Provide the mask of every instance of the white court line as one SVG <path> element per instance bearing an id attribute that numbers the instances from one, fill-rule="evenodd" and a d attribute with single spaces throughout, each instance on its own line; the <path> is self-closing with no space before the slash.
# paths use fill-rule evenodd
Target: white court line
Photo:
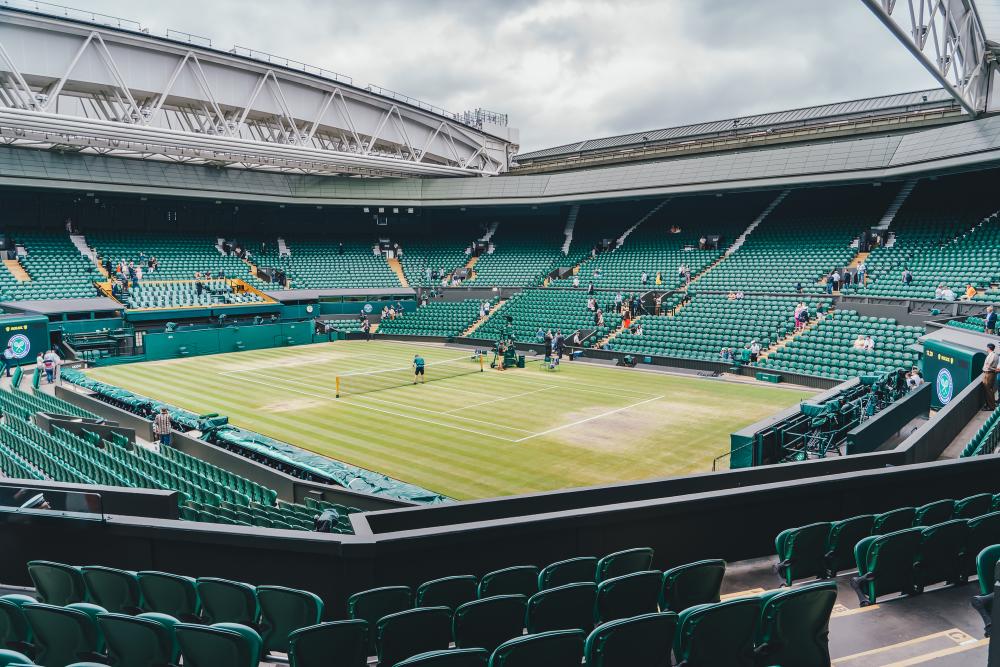
<path id="1" fill-rule="evenodd" d="M 509 400 L 549 390 L 556 387 L 550 385 L 541 388 L 512 395 L 484 401 L 442 412 L 441 414 L 451 414 L 458 411 L 469 409 L 498 402 Z"/>
<path id="2" fill-rule="evenodd" d="M 622 407 L 567 424 L 515 440 L 514 442 L 519 443 L 534 438 L 579 425 L 593 420 L 598 419 L 651 402 L 657 400 L 664 398 L 662 395 Z"/>
<path id="3" fill-rule="evenodd" d="M 353 400 L 364 399 L 416 411 L 437 415 L 444 415 L 444 412 L 423 408 L 385 399 L 381 399 L 365 394 L 350 396 Z M 452 418 L 470 421 L 485 426 L 493 426 L 497 428 L 525 433 L 533 433 L 533 431 L 491 422 L 484 420 L 458 415 L 448 415 Z M 282 382 L 330 391 L 328 386 L 268 375 L 264 373 L 257 373 L 262 377 Z"/>
<path id="4" fill-rule="evenodd" d="M 372 406 L 364 405 L 363 409 L 380 412 L 415 421 L 432 424 L 440 427 L 453 429 L 488 437 L 507 442 L 518 442 L 515 440 L 495 435 L 458 426 L 447 424 L 432 420 L 395 412 L 378 408 Z M 251 378 L 243 378 L 244 381 L 260 384 L 268 387 L 281 389 L 333 402 L 338 400 L 325 395 L 321 395 L 288 387 L 277 387 L 271 383 L 258 381 Z M 353 405 L 360 405 L 356 403 Z"/>

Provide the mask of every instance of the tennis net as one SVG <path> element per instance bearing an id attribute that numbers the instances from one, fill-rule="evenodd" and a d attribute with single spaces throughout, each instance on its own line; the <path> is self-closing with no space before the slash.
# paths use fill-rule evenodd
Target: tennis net
<path id="1" fill-rule="evenodd" d="M 336 376 L 336 397 L 363 394 L 411 385 L 415 379 L 414 367 L 411 365 L 394 368 L 352 372 Z M 475 354 L 438 361 L 424 363 L 423 382 L 433 382 L 481 372 L 484 370 L 484 357 L 480 352 Z"/>

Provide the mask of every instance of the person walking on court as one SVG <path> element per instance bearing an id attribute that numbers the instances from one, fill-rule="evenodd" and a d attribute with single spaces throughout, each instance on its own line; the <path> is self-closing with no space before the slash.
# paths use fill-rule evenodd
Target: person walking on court
<path id="1" fill-rule="evenodd" d="M 416 354 L 413 360 L 414 376 L 413 385 L 417 384 L 418 378 L 422 385 L 425 381 L 425 360 L 418 354 Z"/>
<path id="2" fill-rule="evenodd" d="M 14 361 L 14 355 L 13 350 L 9 342 L 2 354 L 2 359 L 3 367 L 6 377 L 11 377 L 11 367 L 14 366 L 13 359 Z"/>
<path id="3" fill-rule="evenodd" d="M 366 316 L 362 321 L 362 332 L 364 333 L 366 341 L 372 341 L 371 328 L 371 324 L 368 318 Z"/>
<path id="4" fill-rule="evenodd" d="M 996 352 L 996 347 L 994 343 L 989 343 L 987 346 L 987 355 L 984 361 L 982 379 L 982 383 L 985 396 L 985 405 L 984 409 L 991 412 L 996 409 L 997 405 L 995 393 L 996 391 L 996 381 L 998 365 L 998 356 Z"/>
<path id="5" fill-rule="evenodd" d="M 154 419 L 153 426 L 154 435 L 157 437 L 161 446 L 171 446 L 172 425 L 170 416 L 166 407 L 164 405 Z"/>
<path id="6" fill-rule="evenodd" d="M 997 321 L 998 317 L 994 310 L 994 306 L 988 306 L 984 318 L 984 333 L 992 335 L 996 334 Z"/>

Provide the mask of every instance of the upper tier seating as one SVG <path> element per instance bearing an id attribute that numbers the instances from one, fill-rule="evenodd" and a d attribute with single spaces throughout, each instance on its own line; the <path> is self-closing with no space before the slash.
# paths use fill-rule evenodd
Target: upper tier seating
<path id="1" fill-rule="evenodd" d="M 635 327 L 614 337 L 607 348 L 615 351 L 719 361 L 722 348 L 742 350 L 755 339 L 764 349 L 794 330 L 794 310 L 800 299 L 793 297 L 779 297 L 747 295 L 737 300 L 729 300 L 726 294 L 698 294 L 682 307 L 676 315 L 644 316 L 639 319 L 643 331 L 641 336 L 634 334 Z M 807 300 L 811 316 L 815 316 L 818 308 L 825 310 L 829 305 L 829 300 Z"/>
<path id="2" fill-rule="evenodd" d="M 470 327 L 478 318 L 483 301 L 478 299 L 468 299 L 458 302 L 433 301 L 404 316 L 393 319 L 384 319 L 380 322 L 377 333 L 382 334 L 432 336 L 457 336 Z"/>
<path id="3" fill-rule="evenodd" d="M 785 370 L 846 380 L 860 375 L 874 373 L 879 374 L 898 368 L 908 369 L 917 364 L 919 353 L 909 349 L 924 332 L 923 327 L 899 325 L 891 318 L 864 317 L 851 310 L 839 310 L 832 313 L 814 328 L 800 335 L 783 347 L 758 362 L 759 366 L 776 370 Z M 874 350 L 868 351 L 854 347 L 859 336 L 872 336 L 875 344 Z"/>
<path id="4" fill-rule="evenodd" d="M 335 288 L 385 288 L 400 287 L 399 280 L 382 255 L 372 252 L 376 239 L 340 238 L 332 234 L 323 238 L 283 236 L 291 255 L 279 256 L 276 243 L 268 243 L 263 256 L 251 249 L 257 266 L 272 266 L 285 271 L 293 288 L 304 289 Z M 341 255 L 340 243 L 344 243 Z"/>
<path id="5" fill-rule="evenodd" d="M 467 282 L 474 286 L 537 286 L 543 281 L 547 274 L 557 267 L 573 265 L 561 251 L 564 240 L 564 221 L 557 219 L 537 218 L 502 221 L 492 239 L 493 252 L 481 254 L 474 268 L 475 279 Z"/>
<path id="6" fill-rule="evenodd" d="M 24 246 L 27 255 L 20 256 L 20 263 L 31 279 L 27 282 L 20 282 L 4 267 L 0 268 L 0 300 L 7 300 L 88 298 L 100 296 L 93 282 L 105 279 L 93 263 L 81 254 L 65 233 L 53 232 L 49 233 L 34 228 L 30 229 L 9 229 L 5 232 L 14 243 Z"/>
<path id="7" fill-rule="evenodd" d="M 696 283 L 697 290 L 734 290 L 790 293 L 800 282 L 804 293 L 820 294 L 827 288 L 819 282 L 833 270 L 848 266 L 859 250 L 851 245 L 864 231 L 876 224 L 888 205 L 896 189 L 892 187 L 874 188 L 868 185 L 794 191 L 750 234 L 740 248 Z"/>
<path id="8" fill-rule="evenodd" d="M 435 287 L 441 285 L 441 274 L 449 275 L 457 268 L 464 267 L 472 255 L 466 253 L 474 241 L 484 234 L 483 226 L 462 222 L 421 220 L 420 222 L 390 226 L 388 234 L 394 243 L 399 243 L 404 252 L 400 261 L 405 276 L 410 286 L 420 286 Z M 440 276 L 436 279 L 432 277 L 435 272 Z"/>
<path id="9" fill-rule="evenodd" d="M 576 330 L 595 330 L 593 313 L 586 308 L 588 297 L 585 291 L 544 289 L 527 289 L 514 296 L 492 314 L 475 332 L 475 338 L 497 339 L 505 326 L 505 316 L 513 317 L 513 331 L 515 339 L 520 342 L 541 342 L 536 335 L 539 329 L 555 332 L 560 329 L 567 338 Z M 595 332 L 600 339 L 621 325 L 620 315 L 607 308 L 604 313 L 605 326 Z M 611 299 L 610 293 L 596 293 L 602 304 Z"/>

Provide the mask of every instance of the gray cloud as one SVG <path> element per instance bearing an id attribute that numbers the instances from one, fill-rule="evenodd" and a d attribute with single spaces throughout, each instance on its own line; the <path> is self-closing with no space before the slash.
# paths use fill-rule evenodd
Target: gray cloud
<path id="1" fill-rule="evenodd" d="M 138 3 L 116 0 L 64 0 L 82 8 L 141 21 L 156 34 L 171 28 L 209 37 L 218 49 L 238 44 L 292 58 L 349 75 L 359 84 L 375 83 L 454 111 L 482 107 L 509 113 L 512 125 L 520 128 L 523 151 L 595 137 L 930 87 L 936 84 L 857 0 L 426 0 L 286 0 L 279 2 L 232 0 L 174 0 L 164 3 Z"/>

